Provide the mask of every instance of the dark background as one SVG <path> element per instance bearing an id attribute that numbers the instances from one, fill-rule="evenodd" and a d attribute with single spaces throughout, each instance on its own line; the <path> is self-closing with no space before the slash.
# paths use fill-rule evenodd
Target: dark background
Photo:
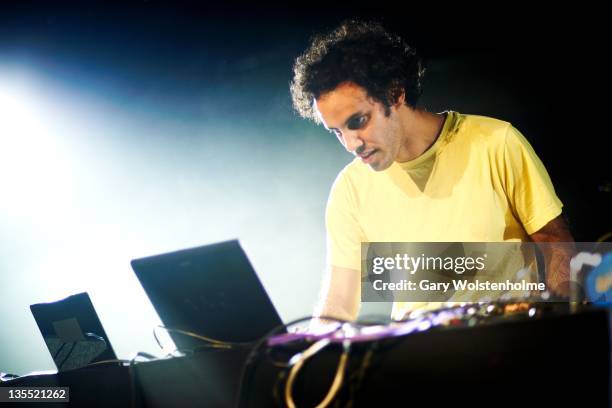
<path id="1" fill-rule="evenodd" d="M 299 121 L 291 111 L 287 85 L 291 78 L 291 62 L 306 46 L 311 35 L 321 30 L 328 30 L 347 17 L 377 19 L 412 43 L 427 63 L 428 71 L 422 105 L 431 110 L 453 109 L 461 112 L 494 116 L 511 122 L 526 135 L 544 162 L 565 205 L 565 212 L 576 240 L 593 241 L 608 231 L 611 225 L 609 217 L 611 181 L 606 140 L 608 136 L 607 107 L 599 97 L 608 79 L 603 67 L 603 25 L 599 24 L 600 11 L 571 8 L 541 11 L 514 3 L 469 9 L 459 5 L 443 6 L 385 5 L 376 1 L 361 5 L 298 3 L 281 7 L 254 5 L 207 5 L 196 2 L 143 2 L 3 2 L 0 6 L 0 46 L 3 51 L 43 66 L 51 75 L 78 78 L 82 86 L 98 86 L 98 92 L 131 103 L 130 98 L 138 94 L 140 103 L 161 106 L 159 115 L 183 115 L 187 118 L 206 120 L 207 116 L 240 118 L 242 112 L 255 113 L 251 125 L 269 129 Z M 240 85 L 250 81 L 249 92 L 234 100 L 224 99 L 218 84 L 234 83 L 240 92 Z M 197 100 L 202 93 L 214 96 L 217 103 L 203 111 Z"/>

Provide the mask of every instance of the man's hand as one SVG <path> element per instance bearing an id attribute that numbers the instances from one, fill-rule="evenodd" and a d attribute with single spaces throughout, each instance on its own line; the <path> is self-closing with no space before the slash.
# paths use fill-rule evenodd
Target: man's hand
<path id="1" fill-rule="evenodd" d="M 575 253 L 574 240 L 562 217 L 558 216 L 545 225 L 545 226 L 530 236 L 534 242 L 550 242 L 552 245 L 541 245 L 540 247 L 544 255 L 546 267 L 546 282 L 547 286 L 554 294 L 566 297 L 570 295 L 570 285 L 569 266 L 571 258 Z"/>

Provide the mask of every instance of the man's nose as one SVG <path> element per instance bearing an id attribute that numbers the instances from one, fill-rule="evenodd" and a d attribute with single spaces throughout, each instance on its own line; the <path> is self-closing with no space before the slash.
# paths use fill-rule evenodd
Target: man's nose
<path id="1" fill-rule="evenodd" d="M 365 144 L 357 132 L 349 132 L 344 132 L 344 141 L 345 149 L 351 153 L 358 154 L 362 153 L 365 148 Z"/>

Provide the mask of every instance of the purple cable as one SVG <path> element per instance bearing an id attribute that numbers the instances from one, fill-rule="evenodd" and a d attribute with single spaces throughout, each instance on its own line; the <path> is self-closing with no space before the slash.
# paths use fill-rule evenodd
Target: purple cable
<path id="1" fill-rule="evenodd" d="M 300 340 L 315 341 L 323 339 L 328 339 L 332 342 L 341 343 L 345 340 L 350 340 L 352 343 L 379 340 L 385 338 L 401 336 L 417 331 L 427 330 L 432 324 L 427 320 L 417 319 L 394 325 L 389 325 L 367 326 L 355 328 L 351 326 L 347 329 L 343 325 L 336 329 L 329 332 L 320 334 L 306 333 L 290 333 L 273 336 L 268 339 L 267 344 L 272 347 L 289 343 Z M 350 333 L 347 335 L 346 331 L 351 331 L 355 334 Z"/>

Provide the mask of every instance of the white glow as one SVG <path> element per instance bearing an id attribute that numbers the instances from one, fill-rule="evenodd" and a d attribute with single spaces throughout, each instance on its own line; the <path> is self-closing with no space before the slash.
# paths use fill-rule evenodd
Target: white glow
<path id="1" fill-rule="evenodd" d="M 62 213 L 65 207 L 70 176 L 68 169 L 68 157 L 64 154 L 61 140 L 52 127 L 52 122 L 45 111 L 41 108 L 40 99 L 23 84 L 17 82 L 13 84 L 6 80 L 0 83 L 0 181 L 2 182 L 3 194 L 0 207 L 5 216 L 34 218 L 50 220 L 57 218 L 58 213 Z"/>
<path id="2" fill-rule="evenodd" d="M 53 363 L 27 307 L 33 303 L 52 301 L 87 290 L 118 357 L 124 358 L 139 350 L 162 355 L 152 336 L 152 328 L 161 323 L 129 265 L 130 259 L 235 238 L 239 238 L 284 321 L 311 314 L 323 268 L 323 211 L 328 185 L 311 176 L 310 164 L 328 152 L 314 142 L 297 146 L 306 153 L 298 164 L 292 154 L 294 145 L 268 153 L 268 140 L 253 127 L 228 126 L 224 121 L 203 122 L 198 119 L 188 122 L 139 107 L 140 99 L 114 100 L 91 84 L 72 77 L 62 82 L 20 66 L 8 73 L 0 66 L 0 286 L 4 307 L 0 314 L 8 329 L 0 331 L 2 369 L 20 374 L 37 369 L 52 368 Z M 252 150 L 252 140 L 263 140 L 260 150 Z M 307 140 L 307 129 L 294 140 Z M 282 256 L 300 248 L 299 256 Z M 245 161 L 243 153 L 256 152 Z M 280 158 L 270 164 L 268 155 Z M 337 163 L 326 168 L 335 173 Z M 325 176 L 332 182 L 334 174 Z"/>

